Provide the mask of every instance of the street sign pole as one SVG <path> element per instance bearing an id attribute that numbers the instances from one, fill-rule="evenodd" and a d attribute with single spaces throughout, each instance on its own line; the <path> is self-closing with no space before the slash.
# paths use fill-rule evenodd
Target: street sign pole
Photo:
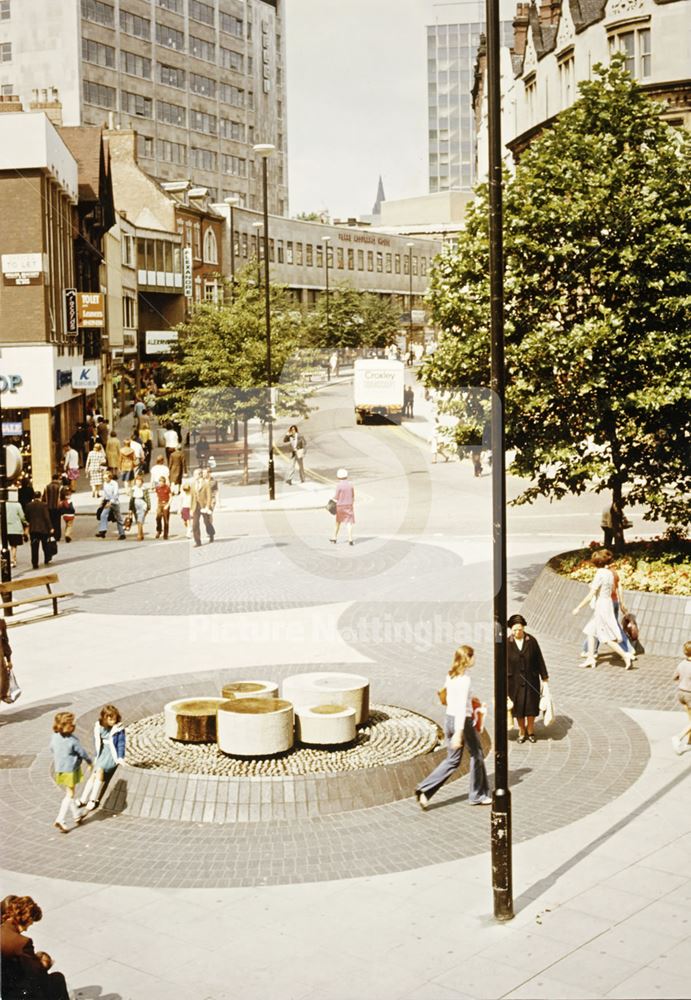
<path id="1" fill-rule="evenodd" d="M 7 467 L 6 450 L 4 436 L 2 400 L 2 388 L 0 384 L 0 538 L 1 542 L 0 561 L 0 577 L 3 583 L 10 582 L 12 577 L 7 524 L 7 513 L 6 506 L 8 497 L 7 478 Z M 4 608 L 6 616 L 12 616 L 12 607 Z M 4 599 L 12 601 L 12 593 L 4 595 Z"/>

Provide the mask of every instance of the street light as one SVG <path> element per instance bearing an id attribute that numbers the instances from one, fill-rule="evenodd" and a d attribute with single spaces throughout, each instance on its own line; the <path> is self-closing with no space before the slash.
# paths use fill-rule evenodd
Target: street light
<path id="1" fill-rule="evenodd" d="M 0 383 L 0 529 L 1 541 L 0 564 L 0 576 L 3 583 L 11 581 L 11 563 L 7 525 L 7 512 L 6 508 L 8 497 L 7 474 L 7 460 L 4 436 L 2 405 L 2 386 Z M 5 609 L 7 614 L 12 615 L 12 607 Z M 11 601 L 12 597 L 10 593 L 6 598 Z"/>
<path id="2" fill-rule="evenodd" d="M 505 438 L 505 376 L 503 284 L 502 201 L 502 165 L 500 63 L 500 23 L 499 0 L 486 0 L 488 124 L 490 328 L 491 334 L 491 412 L 492 460 L 494 677 L 495 719 L 494 739 L 495 777 L 491 819 L 492 884 L 495 919 L 504 921 L 513 918 L 511 800 L 508 769 L 508 740 L 506 716 L 507 688 L 506 515 Z"/>
<path id="3" fill-rule="evenodd" d="M 330 305 L 329 294 L 329 248 L 330 236 L 323 236 L 322 241 L 324 248 L 325 278 L 326 313 L 326 338 L 327 346 L 330 346 L 329 342 L 330 330 L 330 314 L 329 309 Z"/>
<path id="4" fill-rule="evenodd" d="M 413 249 L 415 244 L 408 241 L 407 246 L 409 250 L 409 300 L 410 304 L 409 321 L 409 351 L 412 351 L 413 339 L 413 255 Z"/>
<path id="5" fill-rule="evenodd" d="M 271 319 L 270 296 L 269 241 L 268 212 L 268 159 L 275 151 L 275 146 L 271 144 L 258 144 L 253 147 L 253 152 L 262 158 L 262 167 L 264 247 L 265 287 L 265 298 L 266 356 L 267 385 L 268 395 L 268 466 L 269 500 L 275 500 L 275 477 L 273 447 L 273 436 L 272 387 L 273 383 L 271 359 Z"/>
<path id="6" fill-rule="evenodd" d="M 257 262 L 258 284 L 258 291 L 261 286 L 261 264 L 260 241 L 260 231 L 264 223 L 260 222 L 254 222 L 252 225 L 256 232 L 257 246 Z"/>
<path id="7" fill-rule="evenodd" d="M 234 297 L 235 279 L 235 239 L 234 216 L 234 208 L 240 204 L 240 198 L 235 194 L 224 199 L 225 203 L 229 205 L 230 215 L 230 261 L 231 283 L 231 301 Z"/>

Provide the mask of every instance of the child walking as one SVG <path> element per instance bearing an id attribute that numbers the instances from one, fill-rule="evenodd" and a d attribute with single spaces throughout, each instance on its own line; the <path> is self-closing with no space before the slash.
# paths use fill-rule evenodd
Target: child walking
<path id="1" fill-rule="evenodd" d="M 685 659 L 678 664 L 673 679 L 678 682 L 678 700 L 685 707 L 688 718 L 688 725 L 678 736 L 671 738 L 676 753 L 680 755 L 691 750 L 691 641 L 687 641 L 683 648 Z"/>
<path id="2" fill-rule="evenodd" d="M 94 810 L 98 804 L 105 785 L 110 779 L 118 764 L 124 762 L 125 750 L 125 731 L 121 721 L 121 714 L 114 705 L 107 705 L 102 708 L 98 721 L 94 725 L 94 741 L 96 756 L 92 773 L 83 790 L 81 799 L 77 801 L 77 806 L 84 807 L 89 811 Z"/>
<path id="3" fill-rule="evenodd" d="M 182 481 L 181 492 L 181 507 L 180 512 L 187 538 L 192 538 L 191 513 L 191 482 L 187 479 Z"/>
<path id="4" fill-rule="evenodd" d="M 54 826 L 64 833 L 68 833 L 70 828 L 65 823 L 69 811 L 71 811 L 76 825 L 80 824 L 84 817 L 74 798 L 74 793 L 83 776 L 81 762 L 92 763 L 90 756 L 74 734 L 76 726 L 74 713 L 60 712 L 55 715 L 51 743 L 54 765 L 54 779 L 57 785 L 66 789 Z"/>

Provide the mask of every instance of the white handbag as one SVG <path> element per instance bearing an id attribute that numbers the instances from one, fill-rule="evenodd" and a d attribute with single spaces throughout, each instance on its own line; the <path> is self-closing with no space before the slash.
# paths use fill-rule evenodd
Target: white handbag
<path id="1" fill-rule="evenodd" d="M 539 705 L 539 709 L 543 716 L 543 724 L 547 726 L 554 722 L 555 715 L 553 702 L 548 682 L 543 681 L 542 685 L 541 694 Z"/>

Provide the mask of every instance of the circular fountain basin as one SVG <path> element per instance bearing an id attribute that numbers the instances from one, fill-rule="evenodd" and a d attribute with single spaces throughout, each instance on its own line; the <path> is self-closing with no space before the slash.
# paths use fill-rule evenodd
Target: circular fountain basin
<path id="1" fill-rule="evenodd" d="M 278 684 L 269 681 L 259 680 L 246 680 L 244 681 L 230 682 L 224 685 L 221 692 L 224 699 L 231 700 L 245 698 L 278 698 Z"/>
<path id="2" fill-rule="evenodd" d="M 293 703 L 296 708 L 311 707 L 324 703 L 354 708 L 356 725 L 363 725 L 369 719 L 369 678 L 357 674 L 330 672 L 308 672 L 289 676 L 283 680 L 282 696 Z"/>
<path id="3" fill-rule="evenodd" d="M 219 749 L 225 754 L 243 757 L 262 757 L 285 752 L 292 747 L 294 736 L 294 715 L 293 706 L 288 700 L 266 697 L 245 697 L 224 702 L 218 707 L 217 740 Z"/>
<path id="4" fill-rule="evenodd" d="M 226 699 L 212 696 L 210 697 L 181 699 L 167 703 L 164 708 L 165 734 L 167 738 L 188 743 L 211 743 L 216 741 L 217 731 L 217 712 L 219 707 Z"/>
<path id="5" fill-rule="evenodd" d="M 295 709 L 296 725 L 296 739 L 302 744 L 317 746 L 341 746 L 353 742 L 356 738 L 356 712 L 354 708 L 331 704 L 324 704 L 310 707 L 303 707 Z"/>

